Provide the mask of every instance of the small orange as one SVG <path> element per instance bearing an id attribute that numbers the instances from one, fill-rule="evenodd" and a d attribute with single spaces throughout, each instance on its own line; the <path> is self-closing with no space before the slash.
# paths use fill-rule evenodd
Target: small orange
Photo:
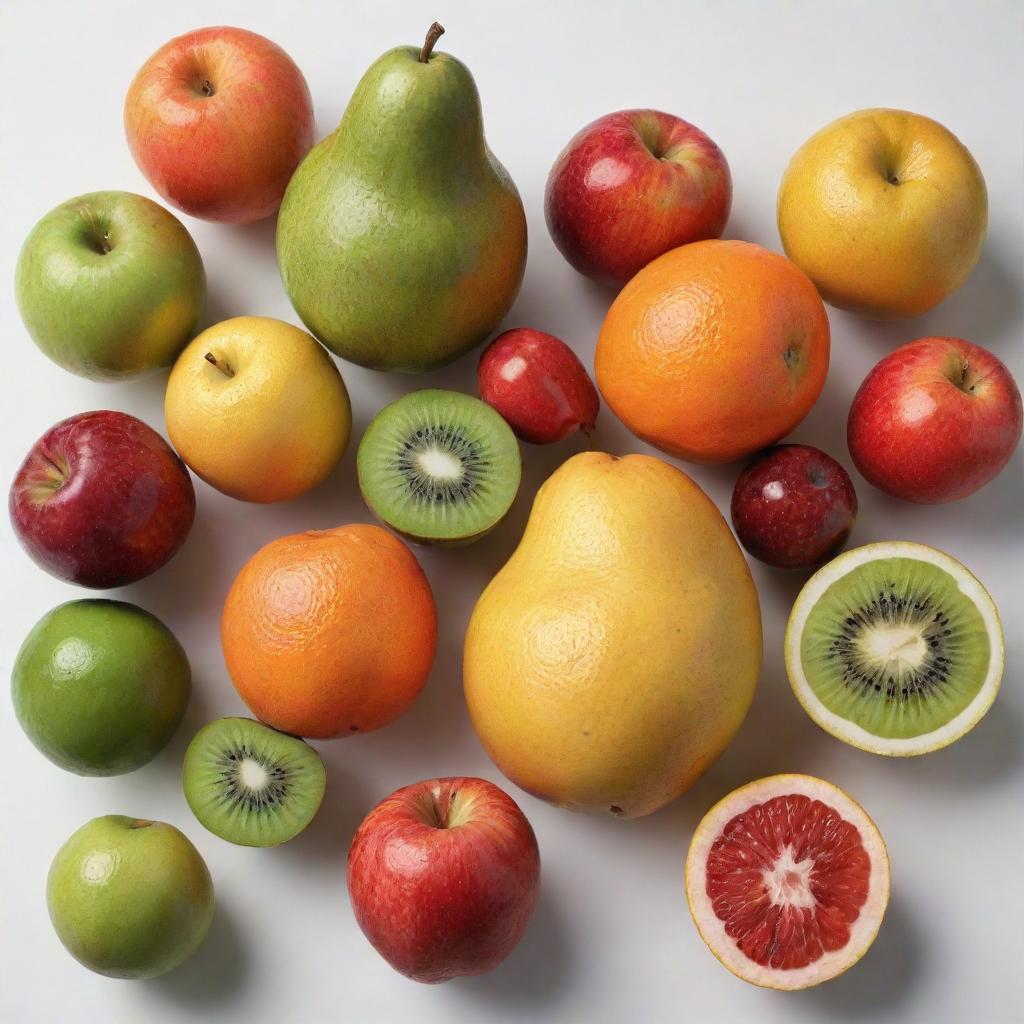
<path id="1" fill-rule="evenodd" d="M 414 555 L 403 542 L 378 526 L 355 524 L 324 531 L 314 531 L 282 537 L 264 546 L 245 564 L 228 593 L 221 621 L 221 639 L 227 669 L 240 695 L 257 717 L 277 729 L 306 738 L 330 738 L 382 728 L 405 712 L 422 689 L 434 659 L 437 631 L 436 609 L 430 585 Z"/>
<path id="2" fill-rule="evenodd" d="M 726 462 L 739 459 L 784 437 L 802 420 L 821 392 L 828 369 L 830 336 L 824 305 L 809 278 L 787 258 L 747 242 L 712 240 L 684 245 L 654 260 L 631 279 L 613 303 L 604 321 L 595 355 L 596 380 L 609 406 L 635 435 L 666 452 L 696 462 Z"/>

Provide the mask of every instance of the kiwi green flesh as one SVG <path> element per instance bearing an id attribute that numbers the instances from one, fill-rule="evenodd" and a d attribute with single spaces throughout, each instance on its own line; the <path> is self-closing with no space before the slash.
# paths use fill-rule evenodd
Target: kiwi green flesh
<path id="1" fill-rule="evenodd" d="M 278 845 L 295 837 L 310 823 L 320 806 L 325 787 L 325 770 L 319 754 L 301 739 L 286 735 L 258 722 L 242 718 L 223 718 L 207 724 L 195 735 L 185 755 L 183 778 L 185 797 L 200 823 L 218 837 L 239 845 L 265 847 Z"/>
<path id="2" fill-rule="evenodd" d="M 992 652 L 985 621 L 973 601 L 960 590 L 955 577 L 940 567 L 920 560 L 894 557 L 865 562 L 830 584 L 808 615 L 801 638 L 800 659 L 809 687 L 831 712 L 882 738 L 911 738 L 931 733 L 953 719 L 973 701 L 985 681 Z"/>
<path id="3" fill-rule="evenodd" d="M 504 517 L 516 496 L 522 474 L 518 443 L 508 424 L 487 404 L 471 396 L 455 392 L 433 389 L 414 392 L 385 407 L 370 424 L 358 448 L 357 465 L 360 487 L 368 506 L 383 522 L 410 539 L 442 544 L 464 543 L 484 535 Z"/>

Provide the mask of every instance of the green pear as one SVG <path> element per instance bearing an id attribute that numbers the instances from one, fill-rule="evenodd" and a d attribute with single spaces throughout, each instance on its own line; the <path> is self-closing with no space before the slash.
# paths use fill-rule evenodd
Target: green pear
<path id="1" fill-rule="evenodd" d="M 110 977 L 129 979 L 152 978 L 168 972 L 192 955 L 206 936 L 214 914 L 214 893 L 210 874 L 199 852 L 179 830 L 165 823 L 113 815 L 93 819 L 76 831 L 57 853 L 47 879 L 47 901 L 51 920 L 61 942 L 78 961 L 93 971 Z"/>
<path id="2" fill-rule="evenodd" d="M 291 179 L 278 217 L 277 252 L 284 285 L 296 310 L 310 331 L 338 356 L 373 369 L 418 372 L 444 365 L 479 344 L 498 327 L 514 300 L 522 280 L 527 248 L 525 213 L 514 183 L 486 145 L 478 93 L 470 71 L 457 59 L 431 50 L 443 29 L 434 24 L 422 49 L 401 46 L 382 55 L 361 78 L 337 130 L 310 151 Z"/>

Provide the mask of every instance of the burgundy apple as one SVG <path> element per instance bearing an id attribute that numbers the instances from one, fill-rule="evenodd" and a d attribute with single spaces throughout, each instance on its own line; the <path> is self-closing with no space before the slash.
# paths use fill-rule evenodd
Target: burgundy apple
<path id="1" fill-rule="evenodd" d="M 398 790 L 371 810 L 353 838 L 348 861 L 348 887 L 356 919 L 374 948 L 398 971 L 418 982 L 439 983 L 460 975 L 476 975 L 492 970 L 511 952 L 523 934 L 538 898 L 540 864 L 537 843 L 531 826 L 516 803 L 498 787 L 482 779 L 457 777 L 428 780 Z"/>
<path id="2" fill-rule="evenodd" d="M 730 171 L 722 151 L 703 131 L 680 118 L 654 110 L 634 109 L 608 114 L 583 128 L 559 155 L 548 177 L 545 200 L 546 221 L 555 244 L 577 271 L 604 283 L 622 284 L 653 259 L 674 248 L 693 241 L 720 237 L 729 216 L 732 192 Z"/>
<path id="3" fill-rule="evenodd" d="M 499 412 L 520 439 L 535 444 L 553 444 L 579 429 L 588 434 L 593 430 L 600 405 L 597 391 L 582 363 L 565 343 L 550 334 L 528 328 L 516 328 L 500 334 L 483 353 L 478 368 L 478 384 L 481 398 Z"/>
<path id="4" fill-rule="evenodd" d="M 869 482 L 889 495 L 922 504 L 944 503 L 969 496 L 991 481 L 1008 463 L 1022 434 L 1022 403 L 1020 391 L 1006 366 L 988 350 L 957 337 L 927 337 L 908 343 L 885 357 L 870 371 L 854 398 L 848 418 L 848 445 L 855 466 Z"/>
<path id="5" fill-rule="evenodd" d="M 788 444 L 767 449 L 752 460 L 737 478 L 732 497 L 731 514 L 734 528 L 744 548 L 753 556 L 770 565 L 781 568 L 810 568 L 829 560 L 843 546 L 851 531 L 857 515 L 857 499 L 850 476 L 837 461 L 818 449 L 808 445 Z"/>
<path id="6" fill-rule="evenodd" d="M 123 586 L 149 575 L 170 559 L 185 541 L 195 516 L 195 493 L 187 469 L 161 436 L 137 418 L 114 410 L 78 414 L 56 424 L 36 442 L 18 471 L 10 491 L 9 510 L 16 535 L 36 563 L 58 578 L 87 587 L 101 589 Z"/>

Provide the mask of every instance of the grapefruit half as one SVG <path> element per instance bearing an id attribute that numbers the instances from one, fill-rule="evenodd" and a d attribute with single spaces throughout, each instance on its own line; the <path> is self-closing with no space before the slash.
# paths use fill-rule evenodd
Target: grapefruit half
<path id="1" fill-rule="evenodd" d="M 707 813 L 694 833 L 686 863 L 686 890 L 690 910 L 700 935 L 717 958 L 735 975 L 757 986 L 788 990 L 808 988 L 840 975 L 862 957 L 876 936 L 888 902 L 890 874 L 886 848 L 879 831 L 860 805 L 838 788 L 816 777 L 783 773 L 755 781 L 729 794 Z"/>

